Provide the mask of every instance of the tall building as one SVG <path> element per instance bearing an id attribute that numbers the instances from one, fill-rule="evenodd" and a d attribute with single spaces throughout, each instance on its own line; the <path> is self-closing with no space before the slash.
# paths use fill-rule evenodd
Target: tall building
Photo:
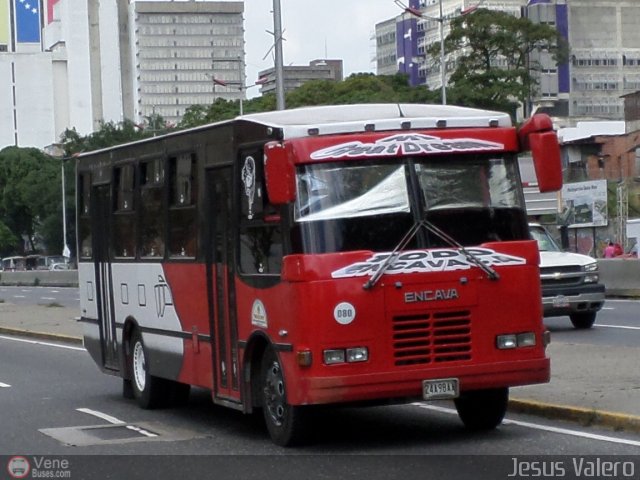
<path id="1" fill-rule="evenodd" d="M 228 100 L 239 99 L 245 95 L 245 63 L 243 17 L 244 2 L 197 2 L 137 1 L 131 3 L 129 24 L 133 26 L 130 37 L 132 64 L 130 82 L 133 88 L 134 107 L 133 118 L 140 121 L 154 113 L 162 115 L 168 121 L 177 122 L 188 107 L 194 104 L 211 104 L 216 97 Z"/>
<path id="2" fill-rule="evenodd" d="M 53 141 L 55 137 L 54 124 L 54 109 L 51 54 L 43 51 L 42 46 L 41 26 L 44 20 L 43 5 L 39 0 L 22 1 L 18 0 L 0 0 L 0 149 L 10 145 L 31 146 L 40 146 Z"/>
<path id="3" fill-rule="evenodd" d="M 527 15 L 532 21 L 556 26 L 559 32 L 567 38 L 570 48 L 570 59 L 568 65 L 557 68 L 549 58 L 541 58 L 540 91 L 536 100 L 543 109 L 557 117 L 593 117 L 621 121 L 624 117 L 624 101 L 622 97 L 640 89 L 640 2 L 636 0 L 530 0 L 527 9 Z"/>
<path id="4" fill-rule="evenodd" d="M 58 141 L 65 128 L 75 128 L 82 136 L 97 130 L 102 122 L 129 120 L 140 123 L 153 114 L 160 114 L 169 122 L 177 123 L 186 109 L 193 104 L 209 104 L 219 97 L 231 100 L 245 96 L 245 67 L 243 17 L 244 1 L 52 0 L 0 0 L 0 147 L 11 145 L 44 147 Z"/>
<path id="5" fill-rule="evenodd" d="M 441 88 L 442 76 L 439 58 L 436 62 L 427 52 L 434 45 L 440 45 L 440 40 L 449 34 L 451 20 L 474 10 L 481 0 L 410 0 L 406 3 L 410 9 L 422 16 L 419 17 L 409 12 L 403 12 L 396 17 L 376 24 L 376 61 L 378 74 L 392 74 L 400 72 L 408 75 L 410 84 L 414 86 L 425 84 L 431 89 Z M 480 5 L 484 8 L 503 11 L 519 16 L 527 0 L 486 0 Z M 447 78 L 455 68 L 455 54 L 446 56 L 444 64 Z"/>

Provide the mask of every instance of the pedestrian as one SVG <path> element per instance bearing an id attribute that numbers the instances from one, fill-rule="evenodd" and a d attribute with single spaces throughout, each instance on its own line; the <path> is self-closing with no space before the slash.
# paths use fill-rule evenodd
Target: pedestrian
<path id="1" fill-rule="evenodd" d="M 604 258 L 613 258 L 615 255 L 615 247 L 613 243 L 614 242 L 609 241 L 607 246 L 605 248 L 603 254 Z"/>
<path id="2" fill-rule="evenodd" d="M 623 255 L 624 252 L 621 245 L 620 244 L 616 242 L 615 244 L 614 242 L 614 257 L 620 256 Z"/>

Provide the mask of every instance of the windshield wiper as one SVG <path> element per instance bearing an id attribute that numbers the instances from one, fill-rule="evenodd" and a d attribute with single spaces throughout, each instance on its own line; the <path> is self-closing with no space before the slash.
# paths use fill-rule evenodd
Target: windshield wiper
<path id="1" fill-rule="evenodd" d="M 483 263 L 476 255 L 469 251 L 452 237 L 432 223 L 424 219 L 417 222 L 411 227 L 386 259 L 363 286 L 365 290 L 373 288 L 378 281 L 387 270 L 394 264 L 400 253 L 417 233 L 421 227 L 432 233 L 460 251 L 469 262 L 475 265 L 485 272 L 490 280 L 499 280 L 500 276 L 492 267 Z"/>
<path id="2" fill-rule="evenodd" d="M 490 266 L 483 263 L 478 257 L 478 256 L 469 251 L 452 237 L 432 223 L 426 220 L 422 220 L 420 223 L 430 232 L 439 237 L 446 242 L 455 247 L 464 255 L 467 260 L 480 268 L 484 272 L 485 272 L 490 280 L 499 280 L 500 278 L 499 274 Z"/>
<path id="3" fill-rule="evenodd" d="M 421 221 L 415 223 L 407 232 L 390 254 L 380 266 L 380 267 L 369 279 L 362 287 L 366 290 L 371 289 L 377 282 L 384 273 L 395 261 L 398 257 L 401 250 L 403 250 L 419 230 L 423 222 Z"/>

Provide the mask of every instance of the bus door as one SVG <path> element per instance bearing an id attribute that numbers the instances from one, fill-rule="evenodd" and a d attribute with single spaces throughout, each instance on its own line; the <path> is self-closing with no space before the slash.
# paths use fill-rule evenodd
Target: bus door
<path id="1" fill-rule="evenodd" d="M 110 191 L 111 185 L 94 185 L 91 197 L 92 205 L 92 245 L 95 271 L 96 287 L 96 295 L 102 354 L 103 366 L 108 369 L 118 370 L 117 342 L 114 309 L 112 278 L 109 257 L 109 242 L 111 237 L 110 222 L 111 198 Z"/>
<path id="2" fill-rule="evenodd" d="M 238 381 L 237 327 L 235 309 L 234 268 L 233 256 L 232 211 L 232 167 L 224 167 L 208 170 L 206 176 L 207 197 L 208 201 L 207 216 L 209 227 L 207 247 L 207 272 L 210 327 L 213 344 L 213 373 L 214 397 L 221 400 L 239 400 L 240 396 Z"/>

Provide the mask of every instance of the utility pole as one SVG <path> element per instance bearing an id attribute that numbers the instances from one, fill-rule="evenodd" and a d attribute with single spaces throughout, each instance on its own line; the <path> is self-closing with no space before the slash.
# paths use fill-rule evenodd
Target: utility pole
<path id="1" fill-rule="evenodd" d="M 281 15 L 280 0 L 273 0 L 274 30 L 274 38 L 275 42 L 274 46 L 275 54 L 275 66 L 276 88 L 276 106 L 277 110 L 285 110 L 285 103 L 283 69 L 282 36 L 282 30 Z"/>

